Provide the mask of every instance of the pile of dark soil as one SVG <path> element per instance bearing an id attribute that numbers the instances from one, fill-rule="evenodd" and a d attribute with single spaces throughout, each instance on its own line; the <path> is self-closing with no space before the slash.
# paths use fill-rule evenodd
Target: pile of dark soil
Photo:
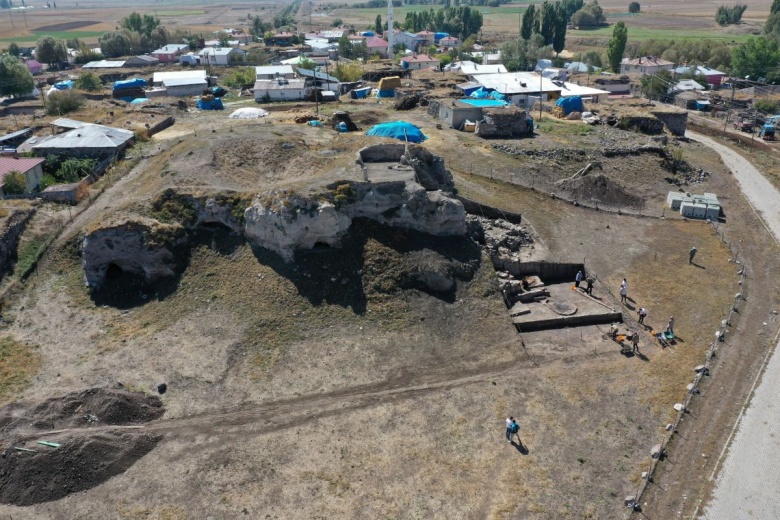
<path id="1" fill-rule="evenodd" d="M 71 493 L 91 488 L 124 471 L 154 448 L 161 438 L 136 431 L 119 432 L 95 431 L 90 429 L 102 425 L 130 425 L 144 423 L 160 418 L 165 411 L 159 397 L 118 389 L 92 388 L 36 403 L 24 402 L 13 403 L 0 409 L 0 443 L 2 447 L 2 460 L 0 464 L 0 502 L 22 506 L 59 499 Z M 36 442 L 38 431 L 72 428 L 66 436 L 46 435 L 45 440 L 60 443 L 59 447 L 44 446 Z"/>
<path id="2" fill-rule="evenodd" d="M 24 506 L 60 499 L 72 493 L 89 489 L 125 471 L 154 448 L 161 438 L 137 433 L 107 433 L 85 437 L 71 437 L 59 440 L 61 447 L 54 448 L 28 443 L 26 448 L 37 450 L 33 452 L 19 451 L 10 448 L 5 450 L 0 471 L 0 503 Z"/>
<path id="3" fill-rule="evenodd" d="M 19 402 L 10 404 L 0 409 L 0 432 L 8 432 L 20 426 L 43 430 L 78 427 L 91 424 L 118 425 L 139 424 L 160 418 L 165 412 L 159 397 L 138 392 L 130 392 L 123 390 L 100 388 L 93 388 L 49 399 L 40 403 L 31 403 Z"/>
<path id="4" fill-rule="evenodd" d="M 587 175 L 566 183 L 563 188 L 569 199 L 588 205 L 592 205 L 596 203 L 600 205 L 619 208 L 642 208 L 643 202 L 641 198 L 628 193 L 620 184 L 610 179 L 603 175 Z"/>

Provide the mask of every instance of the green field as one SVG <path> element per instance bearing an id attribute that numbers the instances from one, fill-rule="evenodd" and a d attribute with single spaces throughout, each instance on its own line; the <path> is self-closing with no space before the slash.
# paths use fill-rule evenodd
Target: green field
<path id="1" fill-rule="evenodd" d="M 205 14 L 205 10 L 166 10 L 164 11 L 155 11 L 155 15 L 162 17 L 175 16 L 179 16 L 200 15 Z"/>
<path id="2" fill-rule="evenodd" d="M 84 39 L 101 37 L 105 31 L 53 31 L 51 32 L 34 32 L 30 35 L 13 37 L 11 38 L 0 38 L 0 42 L 11 43 L 11 42 L 22 43 L 35 43 L 40 38 L 46 36 L 50 36 L 58 40 L 63 40 L 75 38 Z"/>
<path id="3" fill-rule="evenodd" d="M 627 22 L 628 30 L 628 37 L 629 41 L 640 41 L 653 39 L 658 40 L 686 40 L 699 39 L 716 40 L 740 43 L 745 41 L 750 35 L 740 35 L 723 33 L 716 30 L 704 29 L 669 29 L 638 27 L 633 27 Z M 567 31 L 567 38 L 580 38 L 607 39 L 611 37 L 613 30 L 613 26 L 607 26 L 596 29 L 582 30 L 571 30 Z"/>

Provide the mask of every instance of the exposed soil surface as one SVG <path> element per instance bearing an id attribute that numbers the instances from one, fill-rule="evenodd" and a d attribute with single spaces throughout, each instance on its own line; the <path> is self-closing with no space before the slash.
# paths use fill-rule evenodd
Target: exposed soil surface
<path id="1" fill-rule="evenodd" d="M 99 388 L 94 388 L 48 399 L 41 403 L 13 403 L 0 409 L 0 430 L 4 439 L 2 443 L 2 465 L 0 469 L 0 503 L 24 506 L 58 499 L 72 493 L 89 489 L 126 470 L 137 460 L 153 449 L 161 437 L 133 431 L 117 432 L 107 431 L 100 425 L 128 425 L 145 423 L 161 417 L 165 411 L 159 398 L 141 393 Z M 42 439 L 58 443 L 59 447 L 48 446 L 35 442 Z M 62 434 L 64 428 L 71 429 L 72 433 Z M 57 428 L 59 432 L 44 432 Z"/>
<path id="2" fill-rule="evenodd" d="M 0 478 L 0 502 L 13 505 L 24 506 L 56 500 L 73 493 L 89 489 L 126 470 L 155 447 L 161 437 L 135 433 L 107 433 L 93 436 L 75 436 L 58 439 L 61 447 L 55 448 L 27 442 L 26 448 L 37 450 L 33 452 L 21 451 L 12 448 L 5 451 Z"/>
<path id="3" fill-rule="evenodd" d="M 592 204 L 593 201 L 609 206 L 619 206 L 626 207 L 641 208 L 643 201 L 638 197 L 632 195 L 618 183 L 610 179 L 603 175 L 589 175 L 567 182 L 564 187 L 564 190 L 568 195 L 570 199 L 577 201 L 584 201 Z"/>

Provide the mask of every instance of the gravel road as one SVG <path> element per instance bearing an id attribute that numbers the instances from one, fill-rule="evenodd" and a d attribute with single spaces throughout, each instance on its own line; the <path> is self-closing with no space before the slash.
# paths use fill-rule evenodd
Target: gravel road
<path id="1" fill-rule="evenodd" d="M 780 386 L 780 355 L 774 354 L 769 361 L 760 383 L 739 423 L 717 479 L 711 502 L 703 513 L 703 517 L 712 520 L 750 519 L 755 520 L 780 520 L 780 501 L 777 494 L 780 489 L 780 474 L 777 470 L 777 462 L 780 458 L 780 406 L 775 395 Z M 780 192 L 753 166 L 739 154 L 707 137 L 688 131 L 688 136 L 710 147 L 720 154 L 726 166 L 731 169 L 744 194 L 775 238 L 780 241 Z"/>

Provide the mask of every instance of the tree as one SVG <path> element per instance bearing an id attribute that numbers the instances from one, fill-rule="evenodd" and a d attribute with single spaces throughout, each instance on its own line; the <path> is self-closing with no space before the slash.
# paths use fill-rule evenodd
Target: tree
<path id="1" fill-rule="evenodd" d="M 128 55 L 132 53 L 133 45 L 129 31 L 123 30 L 103 34 L 98 40 L 100 45 L 101 53 L 106 57 L 115 57 Z"/>
<path id="2" fill-rule="evenodd" d="M 265 50 L 261 48 L 252 48 L 247 51 L 246 58 L 247 63 L 258 65 L 268 62 L 270 58 L 270 54 Z"/>
<path id="3" fill-rule="evenodd" d="M 526 41 L 530 39 L 533 32 L 535 22 L 536 18 L 536 9 L 534 5 L 530 5 L 526 10 L 523 16 L 521 26 L 521 38 Z"/>
<path id="4" fill-rule="evenodd" d="M 634 1 L 629 4 L 628 8 L 628 12 L 631 13 L 639 13 L 641 9 L 639 2 Z"/>
<path id="5" fill-rule="evenodd" d="M 24 174 L 18 171 L 12 171 L 3 178 L 3 184 L 2 189 L 3 193 L 8 195 L 25 193 L 26 187 L 26 178 Z"/>
<path id="6" fill-rule="evenodd" d="M 747 9 L 747 6 L 742 4 L 736 4 L 729 7 L 722 5 L 717 8 L 715 17 L 715 21 L 722 26 L 739 23 L 745 10 Z"/>
<path id="7" fill-rule="evenodd" d="M 612 36 L 608 44 L 607 55 L 610 67 L 614 73 L 620 72 L 620 65 L 626 45 L 628 37 L 627 28 L 623 21 L 619 21 L 614 27 Z"/>
<path id="8" fill-rule="evenodd" d="M 362 77 L 363 72 L 362 67 L 359 63 L 355 62 L 345 63 L 338 62 L 333 75 L 343 82 L 354 82 L 360 80 Z"/>
<path id="9" fill-rule="evenodd" d="M 265 32 L 267 28 L 266 26 L 259 16 L 255 16 L 252 20 L 250 31 L 252 35 L 256 38 L 261 38 Z"/>
<path id="10" fill-rule="evenodd" d="M 353 59 L 353 54 L 352 43 L 345 33 L 338 41 L 338 51 L 339 57 L 349 59 Z"/>
<path id="11" fill-rule="evenodd" d="M 383 30 L 382 21 L 381 15 L 377 14 L 375 21 L 375 32 L 378 36 L 383 34 Z"/>
<path id="12" fill-rule="evenodd" d="M 81 74 L 78 78 L 75 83 L 76 88 L 88 91 L 98 91 L 102 90 L 103 86 L 101 81 L 98 75 L 93 72 L 86 72 Z"/>
<path id="13" fill-rule="evenodd" d="M 546 1 L 542 4 L 541 13 L 540 33 L 544 39 L 545 45 L 548 45 L 552 43 L 556 24 L 556 11 L 554 5 L 548 1 Z"/>
<path id="14" fill-rule="evenodd" d="M 670 72 L 665 70 L 663 70 L 651 75 L 644 75 L 641 79 L 641 87 L 642 93 L 650 99 L 658 99 L 668 94 L 669 86 L 674 84 L 673 78 Z"/>
<path id="15" fill-rule="evenodd" d="M 300 60 L 298 64 L 298 68 L 300 68 L 308 70 L 314 70 L 316 67 L 316 63 L 312 60 L 308 58 L 305 57 Z"/>
<path id="16" fill-rule="evenodd" d="M 256 72 L 254 67 L 236 67 L 230 69 L 229 73 L 220 80 L 227 86 L 235 88 L 240 88 L 245 86 L 254 85 L 256 78 Z"/>
<path id="17" fill-rule="evenodd" d="M 556 3 L 555 10 L 555 24 L 552 41 L 553 50 L 556 52 L 556 57 L 562 51 L 564 50 L 568 20 L 567 14 L 564 6 L 560 3 Z"/>
<path id="18" fill-rule="evenodd" d="M 48 96 L 46 103 L 46 111 L 47 115 L 55 115 L 59 116 L 78 110 L 84 103 L 83 97 L 71 90 L 55 92 Z"/>
<path id="19" fill-rule="evenodd" d="M 594 50 L 590 50 L 585 53 L 581 58 L 581 62 L 585 63 L 588 67 L 592 69 L 596 67 L 601 68 L 602 66 L 602 60 L 600 54 Z"/>
<path id="20" fill-rule="evenodd" d="M 504 43 L 501 48 L 501 57 L 503 65 L 511 72 L 527 70 L 528 66 L 527 53 L 527 42 L 524 40 L 515 40 Z"/>
<path id="21" fill-rule="evenodd" d="M 77 38 L 70 38 L 72 39 L 67 39 L 65 42 L 67 48 L 72 49 L 80 49 L 82 45 L 82 42 Z"/>
<path id="22" fill-rule="evenodd" d="M 343 24 L 343 20 L 339 18 L 335 18 L 331 23 L 331 26 L 334 27 L 341 27 Z"/>
<path id="23" fill-rule="evenodd" d="M 11 56 L 18 57 L 21 53 L 21 51 L 18 45 L 14 42 L 13 42 L 9 44 L 7 51 Z"/>
<path id="24" fill-rule="evenodd" d="M 120 27 L 147 37 L 150 38 L 154 30 L 160 26 L 161 22 L 157 16 L 145 14 L 143 16 L 136 12 L 135 11 L 120 21 Z"/>
<path id="25" fill-rule="evenodd" d="M 753 104 L 754 108 L 758 111 L 767 114 L 776 114 L 780 108 L 780 104 L 776 101 L 769 99 L 758 99 Z"/>
<path id="26" fill-rule="evenodd" d="M 67 59 L 67 51 L 63 43 L 57 41 L 53 38 L 49 36 L 45 36 L 38 40 L 36 46 L 36 56 L 38 60 L 52 66 L 62 61 Z"/>
<path id="27" fill-rule="evenodd" d="M 35 85 L 33 77 L 27 67 L 15 57 L 9 55 L 0 56 L 0 78 L 4 78 L 0 82 L 0 96 L 10 96 L 17 97 L 29 94 L 33 91 Z"/>
<path id="28" fill-rule="evenodd" d="M 775 69 L 780 63 L 780 52 L 777 41 L 760 36 L 758 37 L 749 37 L 746 42 L 733 49 L 732 54 L 732 68 L 734 75 L 742 77 L 749 75 L 755 77 L 766 77 L 767 73 L 770 69 Z"/>
<path id="29" fill-rule="evenodd" d="M 603 11 L 596 0 L 591 3 L 586 5 L 573 14 L 571 18 L 571 21 L 574 26 L 579 28 L 596 27 L 604 24 L 606 19 L 603 14 Z"/>

